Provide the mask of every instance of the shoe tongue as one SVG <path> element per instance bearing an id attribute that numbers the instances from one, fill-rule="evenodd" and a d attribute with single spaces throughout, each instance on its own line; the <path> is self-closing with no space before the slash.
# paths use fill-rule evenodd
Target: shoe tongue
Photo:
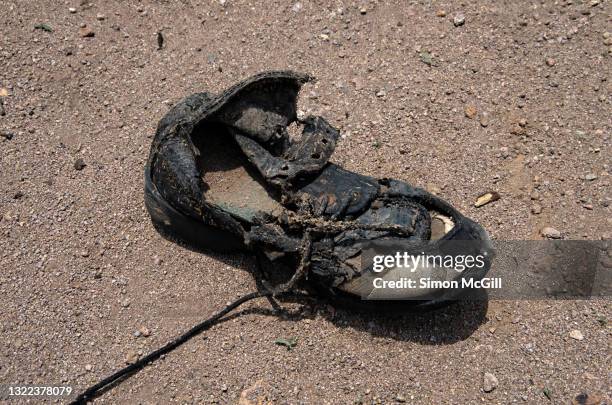
<path id="1" fill-rule="evenodd" d="M 302 85 L 312 78 L 308 76 L 290 72 L 267 72 L 247 80 L 231 88 L 218 97 L 207 107 L 209 112 L 205 119 L 224 125 L 228 128 L 249 160 L 270 183 L 284 187 L 298 175 L 318 172 L 326 165 L 334 149 L 339 136 L 339 132 L 320 117 L 309 117 L 303 121 L 304 127 L 301 139 L 293 142 L 289 138 L 287 128 L 289 124 L 296 121 L 297 96 Z"/>
<path id="2" fill-rule="evenodd" d="M 302 137 L 293 143 L 289 141 L 285 128 L 281 132 L 285 138 L 280 140 L 283 146 L 278 152 L 276 145 L 269 142 L 259 142 L 254 138 L 233 129 L 232 133 L 239 146 L 248 159 L 258 170 L 267 181 L 278 186 L 287 186 L 297 177 L 301 175 L 307 175 L 320 172 L 326 165 L 334 150 L 340 133 L 332 127 L 323 119 L 319 117 L 309 117 L 303 122 L 304 126 Z"/>

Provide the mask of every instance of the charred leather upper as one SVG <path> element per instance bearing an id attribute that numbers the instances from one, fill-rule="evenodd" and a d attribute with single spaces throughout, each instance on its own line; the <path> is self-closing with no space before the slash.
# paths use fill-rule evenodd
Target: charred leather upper
<path id="1" fill-rule="evenodd" d="M 245 247 L 264 252 L 270 261 L 293 260 L 299 255 L 301 234 L 314 230 L 310 257 L 311 271 L 325 286 L 336 286 L 356 275 L 356 271 L 345 262 L 358 253 L 360 244 L 365 241 L 399 237 L 395 230 L 359 229 L 359 225 L 372 226 L 391 223 L 402 230 L 401 237 L 428 240 L 431 232 L 431 219 L 427 209 L 434 209 L 449 213 L 457 224 L 472 224 L 444 201 L 422 190 L 396 180 L 377 179 L 347 171 L 329 161 L 339 138 L 339 132 L 321 117 L 308 117 L 299 122 L 304 127 L 301 138 L 291 141 L 287 131 L 288 125 L 297 121 L 296 106 L 297 96 L 301 86 L 312 78 L 307 75 L 286 71 L 262 73 L 239 83 L 216 96 L 206 93 L 193 94 L 172 108 L 159 123 L 148 162 L 152 182 L 166 202 L 178 211 L 204 223 L 235 234 L 244 241 Z M 320 218 L 325 221 L 350 221 L 357 226 L 350 229 L 320 227 L 311 221 L 286 221 L 264 213 L 251 223 L 235 216 L 206 200 L 205 187 L 196 157 L 201 153 L 206 153 L 206 132 L 197 130 L 209 124 L 224 126 L 229 142 L 235 142 L 248 160 L 266 182 L 279 191 L 283 207 L 300 218 Z M 480 237 L 469 227 L 458 227 L 453 231 L 468 239 Z M 194 136 L 203 137 L 194 143 Z"/>

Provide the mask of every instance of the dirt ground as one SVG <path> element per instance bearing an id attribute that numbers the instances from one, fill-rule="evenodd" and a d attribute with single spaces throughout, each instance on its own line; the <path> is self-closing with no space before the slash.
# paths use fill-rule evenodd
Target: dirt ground
<path id="1" fill-rule="evenodd" d="M 612 226 L 610 183 L 612 7 L 609 0 L 439 2 L 435 1 L 362 2 L 286 1 L 3 1 L 0 5 L 0 195 L 0 384 L 71 385 L 76 392 L 164 343 L 253 287 L 250 256 L 196 253 L 169 242 L 155 232 L 143 204 L 143 169 L 157 122 L 173 104 L 190 93 L 206 90 L 216 92 L 258 71 L 287 68 L 313 74 L 319 80 L 302 91 L 300 109 L 324 116 L 344 134 L 332 160 L 348 168 L 377 177 L 395 177 L 433 191 L 485 226 L 494 239 L 540 239 L 543 227 L 553 227 L 566 239 L 609 239 Z M 458 304 L 432 313 L 394 316 L 356 312 L 326 304 L 284 303 L 293 315 L 279 318 L 264 300 L 248 305 L 243 312 L 191 341 L 96 400 L 100 403 L 238 403 L 240 395 L 289 404 L 410 403 L 418 404 L 515 403 L 570 403 L 580 392 L 609 401 L 612 390 L 610 300 L 583 301 L 496 301 Z M 502 199 L 478 209 L 472 206 L 479 193 L 497 190 Z M 275 338 L 298 337 L 298 344 L 292 351 L 274 344 Z M 484 392 L 483 373 L 492 373 L 499 382 L 493 392 Z M 159 51 L 157 35 L 160 30 L 165 41 Z"/>

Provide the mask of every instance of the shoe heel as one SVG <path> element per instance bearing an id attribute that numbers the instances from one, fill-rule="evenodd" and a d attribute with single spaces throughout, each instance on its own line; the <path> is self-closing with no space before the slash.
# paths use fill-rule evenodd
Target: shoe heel
<path id="1" fill-rule="evenodd" d="M 237 236 L 227 231 L 207 225 L 181 213 L 168 204 L 158 192 L 150 177 L 148 166 L 145 170 L 145 206 L 157 231 L 165 238 L 194 250 L 211 250 L 219 252 L 234 252 L 247 250 L 243 240 Z"/>

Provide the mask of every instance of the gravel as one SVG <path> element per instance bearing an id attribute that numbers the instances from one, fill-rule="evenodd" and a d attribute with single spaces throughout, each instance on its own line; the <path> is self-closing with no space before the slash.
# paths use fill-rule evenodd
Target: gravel
<path id="1" fill-rule="evenodd" d="M 462 14 L 458 14 L 454 16 L 453 21 L 454 26 L 457 27 L 464 25 L 465 21 L 465 16 Z"/>
<path id="2" fill-rule="evenodd" d="M 488 393 L 491 392 L 496 389 L 499 383 L 497 378 L 494 374 L 487 372 L 485 372 L 483 378 L 483 388 L 484 392 Z"/>
<path id="3" fill-rule="evenodd" d="M 562 237 L 561 232 L 554 228 L 550 227 L 544 227 L 541 231 L 542 236 L 546 238 L 553 239 L 561 239 Z"/>
<path id="4" fill-rule="evenodd" d="M 466 117 L 470 119 L 474 119 L 476 117 L 477 113 L 477 108 L 473 105 L 467 105 L 464 110 L 464 113 Z"/>
<path id="5" fill-rule="evenodd" d="M 74 169 L 78 171 L 80 171 L 84 169 L 87 165 L 86 164 L 82 158 L 77 158 L 79 159 L 76 159 L 73 165 Z"/>
<path id="6" fill-rule="evenodd" d="M 95 36 L 95 32 L 90 28 L 85 25 L 86 26 L 81 26 L 79 29 L 79 35 L 84 38 L 91 38 Z"/>
<path id="7" fill-rule="evenodd" d="M 70 2 L 16 0 L 0 7 L 0 92 L 7 114 L 0 117 L 0 134 L 15 134 L 10 141 L 0 136 L 0 242 L 1 374 L 3 382 L 72 386 L 76 392 L 123 367 L 128 352 L 148 354 L 242 294 L 253 290 L 254 259 L 248 255 L 191 251 L 160 236 L 151 225 L 143 203 L 143 169 L 158 120 L 181 98 L 196 91 L 218 92 L 245 77 L 265 69 L 293 69 L 313 74 L 318 80 L 305 88 L 298 108 L 306 114 L 323 114 L 344 135 L 332 159 L 346 168 L 377 177 L 399 178 L 421 187 L 436 187 L 439 195 L 485 227 L 494 239 L 542 240 L 541 228 L 554 227 L 567 239 L 598 239 L 612 230 L 610 199 L 610 147 L 611 143 L 609 49 L 602 35 L 609 30 L 609 1 L 592 8 L 582 2 L 466 2 L 462 4 L 394 1 L 347 4 L 303 1 L 300 12 L 292 12 L 293 1 L 214 2 L 126 1 Z M 548 403 L 543 386 L 551 391 L 554 403 L 569 403 L 580 393 L 609 398 L 609 340 L 610 301 L 595 299 L 587 301 L 497 301 L 464 303 L 425 314 L 373 314 L 319 304 L 282 302 L 291 315 L 278 316 L 264 299 L 245 306 L 245 311 L 210 329 L 99 398 L 95 403 L 237 403 L 243 391 L 263 379 L 274 403 L 395 403 L 398 392 L 413 404 L 450 403 Z M 497 190 L 504 198 L 478 209 L 472 203 L 486 190 Z M 291 352 L 272 343 L 280 336 L 297 336 L 300 342 Z M 484 395 L 483 373 L 495 373 L 502 385 Z M 465 104 L 474 104 L 480 110 L 475 120 L 464 117 Z M 539 216 L 529 212 L 536 192 L 544 209 Z M 81 38 L 78 25 L 83 22 L 95 32 L 94 38 Z M 427 65 L 418 58 L 423 51 L 435 56 L 436 65 Z M 467 19 L 460 29 L 452 25 L 459 8 Z M 132 336 L 144 324 L 153 332 L 149 338 Z M 77 156 L 89 165 L 82 172 L 71 169 Z M 157 51 L 155 32 L 164 31 L 163 51 Z M 575 328 L 586 337 L 578 342 L 567 335 Z M 487 110 L 490 122 L 483 128 L 478 119 Z M 579 29 L 569 40 L 558 40 L 574 27 Z M 46 22 L 54 32 L 32 28 Z M 447 17 L 435 17 L 437 8 L 446 9 Z M 508 147 L 508 158 L 500 158 L 500 147 Z M 584 181 L 587 173 L 597 174 L 597 181 Z M 557 60 L 552 68 L 544 63 L 548 56 Z M 26 197 L 11 198 L 20 189 Z M 329 41 L 318 38 L 325 31 Z"/>
<path id="8" fill-rule="evenodd" d="M 580 341 L 584 340 L 584 336 L 582 332 L 579 330 L 572 330 L 571 332 L 570 330 L 569 336 L 573 339 Z"/>

